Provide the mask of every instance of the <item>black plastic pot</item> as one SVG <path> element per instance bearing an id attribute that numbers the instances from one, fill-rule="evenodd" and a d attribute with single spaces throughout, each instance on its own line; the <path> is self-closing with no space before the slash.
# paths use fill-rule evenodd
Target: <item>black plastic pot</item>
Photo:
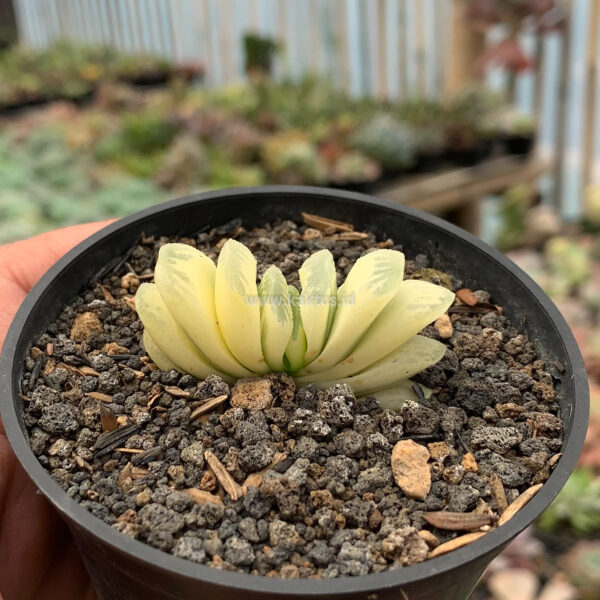
<path id="1" fill-rule="evenodd" d="M 535 136 L 531 135 L 530 136 L 520 135 L 508 135 L 503 139 L 507 154 L 518 155 L 526 155 L 530 153 L 534 145 L 535 140 Z"/>
<path id="2" fill-rule="evenodd" d="M 0 389 L 2 416 L 6 432 L 16 454 L 32 480 L 67 520 L 101 600 L 209 598 L 213 600 L 311 599 L 412 600 L 463 600 L 469 595 L 488 563 L 547 507 L 565 483 L 575 465 L 583 443 L 588 420 L 589 396 L 585 368 L 572 334 L 555 306 L 535 283 L 503 255 L 467 233 L 435 217 L 377 199 L 353 193 L 317 188 L 280 186 L 218 191 L 180 199 L 146 210 L 110 225 L 81 243 L 51 268 L 24 301 L 9 331 L 0 361 Z M 239 216 L 248 228 L 276 218 L 298 218 L 302 210 L 352 222 L 359 228 L 402 243 L 408 255 L 427 253 L 437 268 L 450 270 L 463 279 L 464 285 L 489 290 L 515 324 L 528 334 L 543 357 L 559 360 L 565 368 L 561 386 L 561 407 L 565 424 L 563 456 L 539 493 L 511 521 L 467 546 L 446 555 L 410 567 L 362 577 L 325 580 L 282 580 L 221 571 L 174 557 L 121 534 L 92 515 L 64 493 L 41 466 L 29 447 L 22 422 L 19 386 L 24 359 L 32 340 L 56 317 L 63 305 L 79 293 L 97 271 L 131 247 L 140 235 L 190 233 L 207 226 L 218 225 Z"/>

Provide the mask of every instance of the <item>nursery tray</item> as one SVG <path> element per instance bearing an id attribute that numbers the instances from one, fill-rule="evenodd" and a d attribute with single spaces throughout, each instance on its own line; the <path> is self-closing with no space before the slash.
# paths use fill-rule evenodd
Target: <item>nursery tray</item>
<path id="1" fill-rule="evenodd" d="M 532 182 L 551 167 L 551 161 L 541 157 L 538 153 L 527 157 L 507 156 L 492 159 L 471 167 L 447 169 L 437 174 L 420 175 L 385 183 L 375 191 L 378 196 L 400 204 L 436 214 L 444 214 L 456 210 L 454 222 L 473 233 L 477 233 L 479 224 L 479 201 L 487 195 L 500 193 L 509 187 L 519 183 Z"/>

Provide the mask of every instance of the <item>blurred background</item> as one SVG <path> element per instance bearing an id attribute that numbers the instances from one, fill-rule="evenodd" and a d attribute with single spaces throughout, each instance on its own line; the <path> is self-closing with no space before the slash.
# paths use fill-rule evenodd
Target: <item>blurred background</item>
<path id="1" fill-rule="evenodd" d="M 574 330 L 587 364 L 592 395 L 592 419 L 581 464 L 553 506 L 494 563 L 473 596 L 476 600 L 599 600 L 600 594 L 600 193 L 600 0 L 0 0 L 0 244 L 60 226 L 127 214 L 175 196 L 213 188 L 277 183 L 321 185 L 367 192 L 440 215 L 476 233 L 505 252 L 536 279 L 552 297 Z"/>

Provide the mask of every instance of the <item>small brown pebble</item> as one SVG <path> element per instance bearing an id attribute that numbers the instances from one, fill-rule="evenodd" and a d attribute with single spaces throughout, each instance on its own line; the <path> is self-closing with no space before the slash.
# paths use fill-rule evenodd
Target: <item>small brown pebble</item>
<path id="1" fill-rule="evenodd" d="M 183 465 L 172 465 L 167 468 L 167 473 L 171 480 L 175 482 L 183 480 L 185 475 L 185 470 Z"/>
<path id="2" fill-rule="evenodd" d="M 437 511 L 433 512 L 427 512 L 423 513 L 423 517 L 429 524 L 438 529 L 449 531 L 469 531 L 478 529 L 486 525 L 490 525 L 493 521 L 492 516 L 478 513 L 460 513 L 445 511 Z"/>
<path id="3" fill-rule="evenodd" d="M 119 465 L 119 460 L 115 459 L 111 459 L 111 460 L 106 461 L 103 466 L 103 471 L 108 473 L 114 471 Z"/>
<path id="4" fill-rule="evenodd" d="M 46 347 L 46 353 L 48 356 L 52 356 L 53 354 L 54 348 L 54 344 L 51 342 L 49 342 Z"/>
<path id="5" fill-rule="evenodd" d="M 448 314 L 443 314 L 435 321 L 434 326 L 437 331 L 440 338 L 443 339 L 450 339 L 453 334 L 453 326 Z"/>
<path id="6" fill-rule="evenodd" d="M 461 463 L 463 468 L 467 472 L 478 473 L 478 466 L 476 460 L 474 456 L 470 451 L 464 455 Z"/>
<path id="7" fill-rule="evenodd" d="M 440 545 L 429 553 L 429 558 L 434 558 L 462 547 L 479 539 L 484 536 L 487 532 L 473 532 L 453 539 Z"/>
<path id="8" fill-rule="evenodd" d="M 514 403 L 506 403 L 504 404 L 499 404 L 495 406 L 495 410 L 501 418 L 514 418 L 519 416 L 525 410 L 523 406 L 518 405 Z"/>
<path id="9" fill-rule="evenodd" d="M 114 342 L 111 342 L 104 345 L 101 350 L 102 354 L 111 355 L 128 354 L 130 353 L 129 349 Z"/>
<path id="10" fill-rule="evenodd" d="M 304 241 L 318 239 L 323 237 L 321 232 L 315 228 L 307 227 L 302 237 Z"/>
<path id="11" fill-rule="evenodd" d="M 456 294 L 457 298 L 463 303 L 469 306 L 474 306 L 478 304 L 478 300 L 474 293 L 469 288 L 464 288 L 457 291 Z"/>
<path id="12" fill-rule="evenodd" d="M 382 514 L 379 509 L 375 509 L 369 517 L 368 523 L 370 530 L 376 531 L 380 526 L 384 519 Z"/>
<path id="13" fill-rule="evenodd" d="M 231 406 L 234 407 L 244 408 L 250 410 L 264 410 L 271 407 L 273 403 L 273 397 L 271 391 L 271 382 L 266 378 L 244 378 L 238 380 L 231 391 Z"/>
<path id="14" fill-rule="evenodd" d="M 313 490 L 310 492 L 309 499 L 310 505 L 316 510 L 322 507 L 334 508 L 335 504 L 335 501 L 333 496 L 329 490 Z"/>
<path id="15" fill-rule="evenodd" d="M 430 468 L 428 464 L 429 456 L 429 452 L 425 447 L 418 444 L 412 440 L 402 440 L 397 442 L 392 451 L 391 461 L 391 465 L 394 478 L 397 484 L 406 495 L 414 499 L 424 500 L 428 494 L 431 487 L 431 475 Z"/>
<path id="16" fill-rule="evenodd" d="M 422 530 L 417 533 L 427 544 L 432 549 L 437 547 L 440 543 L 439 539 L 431 532 L 427 530 Z"/>
<path id="17" fill-rule="evenodd" d="M 152 499 L 152 491 L 148 488 L 146 488 L 140 492 L 136 496 L 136 504 L 138 507 L 142 507 L 149 503 Z"/>
<path id="18" fill-rule="evenodd" d="M 92 471 L 93 473 L 93 469 L 89 463 L 79 456 L 75 454 L 75 461 L 78 466 L 79 467 L 84 469 L 91 473 Z"/>
<path id="19" fill-rule="evenodd" d="M 118 522 L 122 522 L 131 523 L 135 522 L 137 515 L 136 511 L 135 511 L 131 509 L 128 509 L 120 515 L 117 519 Z"/>
<path id="20" fill-rule="evenodd" d="M 121 287 L 125 289 L 130 290 L 137 289 L 140 283 L 139 279 L 135 273 L 128 272 L 121 279 Z"/>
<path id="21" fill-rule="evenodd" d="M 499 527 L 505 523 L 510 519 L 530 501 L 537 493 L 541 488 L 543 484 L 540 483 L 531 487 L 519 496 L 506 509 L 502 514 L 498 522 Z"/>
<path id="22" fill-rule="evenodd" d="M 70 334 L 71 339 L 78 341 L 87 341 L 94 333 L 103 333 L 103 327 L 97 315 L 92 312 L 86 312 L 78 315 L 75 319 L 72 326 Z"/>
<path id="23" fill-rule="evenodd" d="M 194 488 L 188 488 L 190 489 L 181 490 L 185 493 L 195 502 L 199 504 L 206 504 L 210 503 L 219 505 L 223 505 L 222 499 L 218 496 L 205 491 Z"/>
<path id="24" fill-rule="evenodd" d="M 117 422 L 120 428 L 128 425 L 129 423 L 129 419 L 127 415 L 119 415 L 121 416 L 117 417 Z"/>
<path id="25" fill-rule="evenodd" d="M 405 566 L 421 562 L 427 558 L 429 548 L 425 540 L 420 536 L 414 527 L 405 527 L 400 529 L 396 529 L 381 542 L 381 551 L 384 557 Z"/>
<path id="26" fill-rule="evenodd" d="M 132 471 L 133 467 L 132 467 L 131 463 L 127 463 L 125 467 L 122 470 L 117 481 L 117 485 L 120 487 L 124 487 L 128 479 L 132 479 L 131 474 L 132 476 Z"/>
<path id="27" fill-rule="evenodd" d="M 217 481 L 214 475 L 211 470 L 206 470 L 203 474 L 201 481 L 199 485 L 200 490 L 209 492 L 214 491 L 217 485 Z"/>
<path id="28" fill-rule="evenodd" d="M 427 444 L 429 451 L 431 459 L 436 461 L 443 462 L 447 457 L 455 455 L 456 451 L 452 448 L 445 442 L 441 441 L 439 442 L 434 442 Z"/>

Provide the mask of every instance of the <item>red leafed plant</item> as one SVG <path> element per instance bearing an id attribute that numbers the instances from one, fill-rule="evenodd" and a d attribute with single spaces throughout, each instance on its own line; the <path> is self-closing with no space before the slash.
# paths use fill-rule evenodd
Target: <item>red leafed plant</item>
<path id="1" fill-rule="evenodd" d="M 519 41 L 519 34 L 526 28 L 531 28 L 539 33 L 550 31 L 561 27 L 565 20 L 565 15 L 560 0 L 468 0 L 467 18 L 472 25 L 479 30 L 485 31 L 495 25 L 504 25 L 507 35 L 501 40 L 490 45 L 479 59 L 478 66 L 481 71 L 492 65 L 504 68 L 513 73 L 519 73 L 533 66 L 533 61 L 526 55 Z"/>

